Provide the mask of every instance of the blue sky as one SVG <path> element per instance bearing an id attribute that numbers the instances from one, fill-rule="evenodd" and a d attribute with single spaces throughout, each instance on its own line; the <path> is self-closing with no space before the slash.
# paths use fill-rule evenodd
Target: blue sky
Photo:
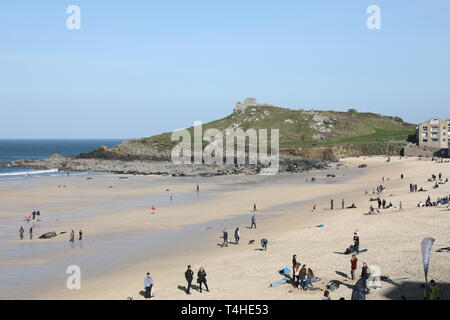
<path id="1" fill-rule="evenodd" d="M 418 122 L 435 116 L 450 117 L 450 1 L 386 0 L 242 1 L 120 1 L 83 0 L 25 1 L 17 0 L 0 4 L 0 138 L 132 138 L 148 136 L 192 125 L 194 120 L 209 121 L 228 115 L 236 102 L 248 96 L 255 97 L 260 101 L 286 107 L 344 110 L 353 109 L 400 116 L 409 122 Z M 81 8 L 81 30 L 67 30 L 66 25 L 66 8 L 73 3 Z M 366 8 L 374 4 L 381 6 L 382 30 L 368 30 Z"/>

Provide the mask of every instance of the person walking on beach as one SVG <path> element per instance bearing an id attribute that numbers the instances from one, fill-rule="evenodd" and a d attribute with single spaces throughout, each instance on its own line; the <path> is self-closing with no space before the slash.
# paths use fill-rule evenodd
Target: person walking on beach
<path id="1" fill-rule="evenodd" d="M 257 211 L 256 203 L 254 203 L 253 207 L 253 211 Z"/>
<path id="2" fill-rule="evenodd" d="M 188 265 L 185 273 L 185 277 L 187 281 L 188 285 L 186 290 L 186 294 L 191 295 L 190 290 L 193 278 L 194 273 L 191 269 L 191 265 Z"/>
<path id="3" fill-rule="evenodd" d="M 82 241 L 83 234 L 82 230 L 79 230 L 79 241 Z"/>
<path id="4" fill-rule="evenodd" d="M 221 246 L 223 247 L 225 247 L 223 246 L 228 247 L 228 233 L 225 228 L 223 231 L 223 242 Z"/>
<path id="5" fill-rule="evenodd" d="M 333 210 L 334 208 L 334 201 L 332 198 L 330 201 L 330 209 Z"/>
<path id="6" fill-rule="evenodd" d="M 199 285 L 199 290 L 201 294 L 202 292 L 202 284 L 204 284 L 207 292 L 209 292 L 209 289 L 207 283 L 206 277 L 207 275 L 205 271 L 203 265 L 199 270 L 197 274 L 197 282 Z"/>
<path id="7" fill-rule="evenodd" d="M 357 230 L 356 229 L 353 235 L 354 245 L 354 249 L 358 254 L 359 252 L 360 241 L 359 236 L 359 231 Z"/>
<path id="8" fill-rule="evenodd" d="M 352 255 L 352 257 L 350 261 L 351 263 L 351 279 L 354 280 L 355 278 L 355 271 L 357 268 L 357 263 L 358 259 L 357 259 L 356 255 Z"/>
<path id="9" fill-rule="evenodd" d="M 399 203 L 399 211 L 403 211 L 403 206 L 401 200 Z"/>
<path id="10" fill-rule="evenodd" d="M 40 220 L 40 212 L 38 209 L 36 213 L 37 219 L 38 220 Z"/>
<path id="11" fill-rule="evenodd" d="M 29 230 L 30 241 L 33 237 L 33 228 L 32 226 Z"/>
<path id="12" fill-rule="evenodd" d="M 35 220 L 36 214 L 36 210 L 32 212 L 32 220 Z"/>
<path id="13" fill-rule="evenodd" d="M 146 277 L 144 279 L 144 283 L 145 291 L 144 298 L 148 299 L 151 298 L 151 292 L 153 285 L 153 280 L 150 273 L 147 273 Z"/>
<path id="14" fill-rule="evenodd" d="M 256 230 L 257 226 L 256 228 L 256 217 L 254 213 L 251 219 L 251 225 L 250 229 L 254 228 L 252 227 L 254 226 Z"/>
<path id="15" fill-rule="evenodd" d="M 404 178 L 404 176 L 405 175 L 401 174 L 401 180 L 405 179 Z"/>
<path id="16" fill-rule="evenodd" d="M 198 193 L 200 191 L 199 186 L 200 185 L 197 185 L 196 190 Z"/>
<path id="17" fill-rule="evenodd" d="M 237 245 L 239 244 L 240 236 L 240 234 L 239 227 L 237 227 L 234 233 L 235 243 Z"/>
<path id="18" fill-rule="evenodd" d="M 341 203 L 342 205 L 342 209 L 345 209 L 345 201 L 343 198 Z"/>
<path id="19" fill-rule="evenodd" d="M 70 240 L 69 238 L 70 243 L 74 243 L 74 240 L 75 234 L 73 229 L 70 234 Z"/>
<path id="20" fill-rule="evenodd" d="M 20 239 L 23 240 L 24 236 L 24 230 L 22 226 L 21 226 L 19 230 Z"/>

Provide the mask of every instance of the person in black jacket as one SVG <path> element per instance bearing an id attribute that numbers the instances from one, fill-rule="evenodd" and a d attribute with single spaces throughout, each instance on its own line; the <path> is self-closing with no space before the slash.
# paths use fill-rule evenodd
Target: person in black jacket
<path id="1" fill-rule="evenodd" d="M 201 294 L 202 292 L 202 284 L 204 284 L 207 292 L 209 292 L 209 291 L 206 279 L 207 274 L 206 273 L 202 265 L 199 270 L 197 274 L 198 278 L 197 277 L 197 282 L 199 285 L 199 290 Z"/>
<path id="2" fill-rule="evenodd" d="M 185 273 L 185 277 L 188 283 L 187 290 L 186 288 L 186 293 L 190 295 L 190 290 L 193 278 L 194 273 L 191 269 L 191 267 L 189 264 Z"/>

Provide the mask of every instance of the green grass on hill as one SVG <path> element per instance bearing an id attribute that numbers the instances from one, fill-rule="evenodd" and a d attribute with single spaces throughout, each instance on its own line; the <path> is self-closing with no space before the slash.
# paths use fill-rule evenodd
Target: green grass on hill
<path id="1" fill-rule="evenodd" d="M 213 127 L 222 131 L 237 126 L 245 131 L 250 128 L 257 129 L 279 129 L 280 135 L 280 148 L 290 148 L 324 146 L 329 146 L 341 144 L 353 144 L 398 141 L 406 141 L 410 135 L 415 133 L 415 125 L 406 123 L 400 118 L 371 113 L 360 113 L 354 110 L 346 112 L 328 111 L 310 111 L 281 108 L 269 105 L 265 106 L 248 107 L 244 112 L 232 114 L 224 118 L 203 124 L 203 132 Z M 177 143 L 171 141 L 171 133 L 162 133 L 164 134 L 137 140 L 138 143 L 151 144 L 161 150 L 171 148 Z M 326 124 L 316 119 L 323 118 L 327 119 Z M 193 127 L 188 129 L 193 137 Z"/>

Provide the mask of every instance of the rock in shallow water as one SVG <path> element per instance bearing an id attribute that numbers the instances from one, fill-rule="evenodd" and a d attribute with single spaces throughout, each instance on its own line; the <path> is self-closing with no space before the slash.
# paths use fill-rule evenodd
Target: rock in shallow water
<path id="1" fill-rule="evenodd" d="M 57 236 L 56 232 L 52 231 L 53 232 L 48 232 L 43 234 L 38 238 L 42 239 L 49 239 Z"/>

